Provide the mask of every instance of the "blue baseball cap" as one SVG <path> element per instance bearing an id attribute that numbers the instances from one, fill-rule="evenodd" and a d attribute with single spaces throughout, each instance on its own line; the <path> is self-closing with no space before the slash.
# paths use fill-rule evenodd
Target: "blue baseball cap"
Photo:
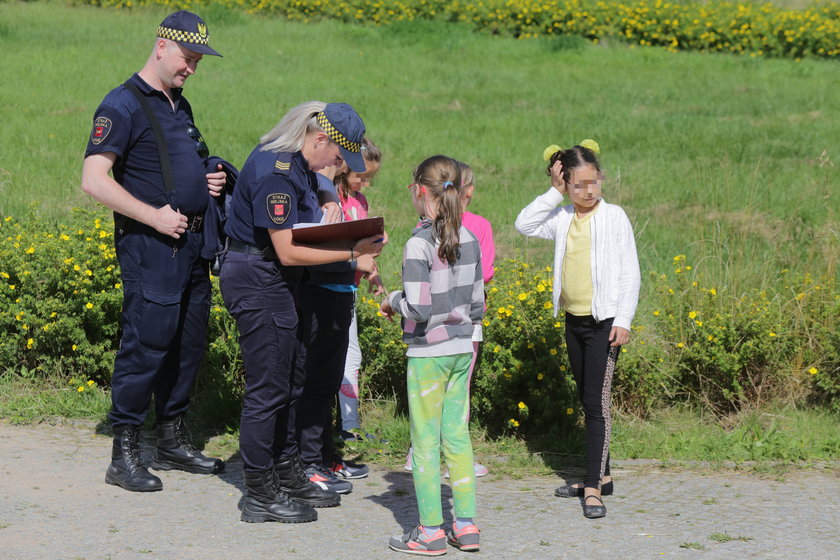
<path id="1" fill-rule="evenodd" d="M 157 29 L 157 37 L 171 40 L 194 52 L 221 57 L 219 53 L 209 46 L 209 35 L 206 23 L 197 15 L 184 9 L 166 17 Z"/>
<path id="2" fill-rule="evenodd" d="M 328 103 L 323 111 L 316 115 L 317 121 L 331 140 L 338 144 L 343 158 L 351 170 L 358 173 L 364 173 L 366 166 L 361 151 L 362 142 L 365 132 L 365 126 L 361 118 L 350 105 L 343 103 Z"/>

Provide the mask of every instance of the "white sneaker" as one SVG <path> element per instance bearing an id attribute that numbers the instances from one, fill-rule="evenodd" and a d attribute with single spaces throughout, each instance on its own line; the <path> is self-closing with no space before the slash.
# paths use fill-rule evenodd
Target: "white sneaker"
<path id="1" fill-rule="evenodd" d="M 474 473 L 476 477 L 483 477 L 487 475 L 489 471 L 487 467 L 477 462 L 474 462 Z M 451 475 L 447 469 L 444 476 L 448 479 Z"/>

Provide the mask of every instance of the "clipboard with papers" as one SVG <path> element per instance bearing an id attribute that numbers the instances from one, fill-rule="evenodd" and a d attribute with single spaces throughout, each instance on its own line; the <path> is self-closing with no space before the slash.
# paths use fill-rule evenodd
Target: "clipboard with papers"
<path id="1" fill-rule="evenodd" d="M 294 224 L 292 231 L 292 240 L 296 243 L 313 245 L 332 244 L 349 244 L 363 238 L 379 234 L 384 234 L 384 217 L 372 217 L 363 219 L 329 224 L 305 223 Z"/>

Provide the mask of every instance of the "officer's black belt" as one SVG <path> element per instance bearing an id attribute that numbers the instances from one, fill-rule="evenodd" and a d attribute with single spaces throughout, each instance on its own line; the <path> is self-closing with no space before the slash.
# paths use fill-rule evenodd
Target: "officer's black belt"
<path id="1" fill-rule="evenodd" d="M 266 259 L 275 259 L 276 257 L 275 253 L 272 247 L 266 247 L 262 248 L 230 238 L 229 237 L 227 247 L 229 251 L 258 255 Z"/>
<path id="2" fill-rule="evenodd" d="M 187 226 L 186 230 L 195 233 L 201 232 L 203 228 L 204 215 L 196 215 L 188 218 Z"/>

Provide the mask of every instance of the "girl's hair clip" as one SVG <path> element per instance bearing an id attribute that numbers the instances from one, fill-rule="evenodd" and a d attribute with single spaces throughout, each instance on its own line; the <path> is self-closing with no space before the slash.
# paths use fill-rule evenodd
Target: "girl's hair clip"
<path id="1" fill-rule="evenodd" d="M 455 184 L 451 181 L 445 181 L 442 186 L 443 190 L 445 190 L 449 187 L 453 186 Z"/>
<path id="2" fill-rule="evenodd" d="M 579 145 L 590 150 L 596 154 L 600 154 L 600 149 L 599 145 L 595 140 L 591 139 L 586 139 L 581 141 Z"/>
<path id="3" fill-rule="evenodd" d="M 544 149 L 543 155 L 544 161 L 549 161 L 554 154 L 562 150 L 562 148 L 555 144 L 553 144 Z"/>

